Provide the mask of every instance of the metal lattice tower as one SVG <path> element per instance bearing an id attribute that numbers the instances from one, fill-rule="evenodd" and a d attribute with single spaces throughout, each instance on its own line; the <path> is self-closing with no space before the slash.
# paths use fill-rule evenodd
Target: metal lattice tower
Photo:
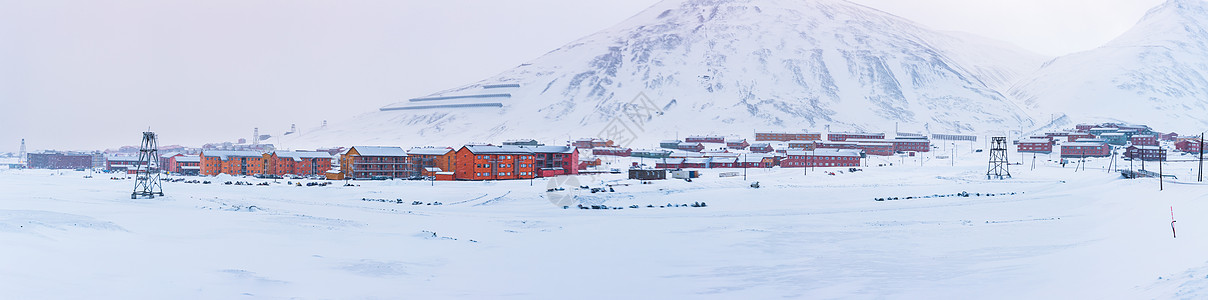
<path id="1" fill-rule="evenodd" d="M 987 173 L 987 180 L 996 177 L 999 179 L 1011 178 L 1008 165 L 1007 146 L 1006 137 L 992 137 L 992 145 L 990 151 L 990 156 L 989 165 Z"/>
<path id="2" fill-rule="evenodd" d="M 20 148 L 18 155 L 18 164 L 22 164 L 26 163 L 27 158 L 27 150 L 26 146 L 25 141 L 24 139 L 21 139 L 21 143 Z"/>
<path id="3" fill-rule="evenodd" d="M 136 184 L 133 192 L 130 198 L 135 199 L 141 196 L 153 198 L 157 195 L 163 197 L 162 184 L 160 178 L 157 139 L 156 133 L 151 132 L 144 132 L 142 141 L 139 152 L 139 162 L 135 165 L 136 171 Z"/>

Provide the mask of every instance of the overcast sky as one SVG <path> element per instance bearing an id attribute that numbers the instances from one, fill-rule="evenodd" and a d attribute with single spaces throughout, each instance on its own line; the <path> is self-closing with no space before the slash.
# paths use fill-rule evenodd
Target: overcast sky
<path id="1" fill-rule="evenodd" d="M 658 1 L 648 0 L 508 0 L 433 0 L 265 1 L 235 0 L 176 1 L 152 0 L 36 0 L 0 0 L 0 112 L 0 152 L 15 152 L 24 137 L 31 149 L 88 150 L 137 144 L 147 126 L 161 134 L 161 145 L 182 144 L 193 146 L 251 136 L 252 127 L 259 127 L 262 134 L 280 134 L 294 122 L 303 130 L 368 112 L 390 103 L 486 78 L 539 56 L 566 43 L 622 21 Z M 1094 48 L 1125 31 L 1160 0 L 853 0 L 915 21 L 936 29 L 965 31 L 1005 41 L 1042 54 L 1057 55 Z"/>

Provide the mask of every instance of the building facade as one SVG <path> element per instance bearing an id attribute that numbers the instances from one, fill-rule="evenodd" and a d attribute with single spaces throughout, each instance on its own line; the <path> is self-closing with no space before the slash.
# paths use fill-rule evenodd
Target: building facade
<path id="1" fill-rule="evenodd" d="M 1072 158 L 1083 157 L 1107 157 L 1111 155 L 1111 149 L 1108 144 L 1099 142 L 1071 142 L 1061 145 L 1061 153 L 1062 157 Z"/>
<path id="2" fill-rule="evenodd" d="M 1156 146 L 1139 146 L 1133 145 L 1126 148 L 1125 157 L 1132 159 L 1138 159 L 1146 161 L 1166 161 L 1166 151 L 1160 147 Z"/>
<path id="3" fill-rule="evenodd" d="M 800 151 L 792 150 L 786 152 L 787 157 L 780 161 L 780 167 L 785 168 L 812 167 L 858 167 L 861 163 L 861 151 L 854 149 L 819 149 L 814 151 Z"/>
<path id="4" fill-rule="evenodd" d="M 221 174 L 238 175 L 261 175 L 266 174 L 267 170 L 263 153 L 256 151 L 243 151 L 203 150 L 200 156 L 200 175 L 213 176 Z"/>
<path id="5" fill-rule="evenodd" d="M 563 175 L 578 175 L 579 153 L 577 148 L 569 146 L 543 146 L 541 147 L 528 147 L 533 154 L 534 158 L 535 171 L 539 177 L 551 177 Z"/>
<path id="6" fill-rule="evenodd" d="M 1131 145 L 1144 146 L 1158 146 L 1158 137 L 1153 135 L 1135 135 L 1130 138 Z"/>
<path id="7" fill-rule="evenodd" d="M 755 132 L 756 141 L 780 141 L 784 142 L 796 140 L 804 140 L 808 141 L 813 140 L 821 140 L 822 133 L 814 133 L 800 132 L 796 133 L 780 132 Z"/>
<path id="8" fill-rule="evenodd" d="M 530 179 L 537 177 L 535 165 L 535 155 L 531 150 L 517 146 L 493 146 L 467 145 L 459 149 L 456 153 L 456 170 L 454 175 L 457 180 L 497 180 Z"/>
<path id="9" fill-rule="evenodd" d="M 456 156 L 454 149 L 450 148 L 428 147 L 426 148 L 414 148 L 407 151 L 408 156 L 413 167 L 421 176 L 428 177 L 434 177 L 441 172 L 453 172 L 456 166 L 455 161 Z"/>
<path id="10" fill-rule="evenodd" d="M 840 132 L 834 133 L 828 133 L 827 138 L 828 141 L 839 142 L 846 141 L 850 139 L 862 139 L 866 140 L 871 139 L 885 139 L 885 133 L 862 133 Z"/>
<path id="11" fill-rule="evenodd" d="M 290 175 L 307 176 L 325 175 L 332 167 L 332 160 L 333 156 L 325 152 L 297 151 L 278 151 L 271 154 L 264 154 L 268 162 L 268 174 L 280 176 Z"/>
<path id="12" fill-rule="evenodd" d="M 397 178 L 408 178 L 419 175 L 412 166 L 409 155 L 400 147 L 376 146 L 354 146 L 341 156 L 340 161 L 341 171 L 345 174 L 345 178 L 354 179 Z"/>
<path id="13" fill-rule="evenodd" d="M 101 154 L 68 153 L 60 152 L 44 152 L 42 153 L 28 153 L 26 157 L 27 167 L 33 169 L 85 169 L 94 167 L 94 157 Z"/>
<path id="14" fill-rule="evenodd" d="M 1024 140 L 1020 140 L 1017 145 L 1017 152 L 1036 153 L 1051 153 L 1053 149 L 1053 144 L 1050 140 L 1046 139 L 1028 139 Z"/>
<path id="15" fill-rule="evenodd" d="M 1176 150 L 1184 152 L 1192 153 L 1196 153 L 1196 154 L 1200 153 L 1202 143 L 1197 139 L 1188 139 L 1175 143 Z"/>

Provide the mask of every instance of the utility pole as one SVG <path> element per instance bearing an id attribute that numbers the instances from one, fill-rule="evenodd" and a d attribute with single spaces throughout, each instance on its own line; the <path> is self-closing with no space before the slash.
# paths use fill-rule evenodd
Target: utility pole
<path id="1" fill-rule="evenodd" d="M 1202 131 L 1201 135 L 1201 139 L 1199 141 L 1199 167 L 1198 182 L 1202 182 L 1203 180 L 1203 165 L 1204 143 L 1204 134 Z"/>
<path id="2" fill-rule="evenodd" d="M 746 164 L 747 160 L 747 154 L 744 153 L 742 163 L 741 161 L 743 168 L 743 178 L 745 182 L 747 179 L 747 168 Z"/>
<path id="3" fill-rule="evenodd" d="M 1159 167 L 1160 173 L 1159 172 L 1160 191 L 1164 190 L 1164 174 L 1162 166 L 1163 164 L 1165 151 L 1164 149 L 1160 149 L 1159 151 L 1159 155 L 1158 159 L 1159 163 Z"/>

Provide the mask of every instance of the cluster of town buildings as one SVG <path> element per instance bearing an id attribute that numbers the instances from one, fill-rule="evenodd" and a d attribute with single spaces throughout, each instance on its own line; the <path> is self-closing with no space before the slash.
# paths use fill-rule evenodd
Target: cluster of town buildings
<path id="1" fill-rule="evenodd" d="M 1172 145 L 1176 151 L 1200 154 L 1202 142 L 1199 136 L 1181 136 L 1176 133 L 1159 133 L 1145 125 L 1137 125 L 1113 123 L 1103 124 L 1080 124 L 1069 130 L 1057 132 L 1051 132 L 1016 141 L 1017 152 L 1051 154 L 1056 146 L 1060 146 L 1060 155 L 1065 158 L 1108 157 L 1114 155 L 1117 149 L 1123 150 L 1125 158 L 1153 161 L 1166 161 L 1167 151 L 1162 145 L 1163 141 Z"/>
<path id="2" fill-rule="evenodd" d="M 867 133 L 755 132 L 753 143 L 744 138 L 727 137 L 716 135 L 694 135 L 681 140 L 660 141 L 658 149 L 633 149 L 619 146 L 610 140 L 595 138 L 578 139 L 559 146 L 548 146 L 535 140 L 518 140 L 505 142 L 501 145 L 471 144 L 458 147 L 426 147 L 406 149 L 395 146 L 357 146 L 309 151 L 277 151 L 269 144 L 240 145 L 224 144 L 209 144 L 199 150 L 170 146 L 158 159 L 160 169 L 169 173 L 186 175 L 309 176 L 337 179 L 425 178 L 437 180 L 494 180 L 527 179 L 578 174 L 602 164 L 601 157 L 634 157 L 656 169 L 857 167 L 869 156 L 913 155 L 932 150 L 931 140 L 924 135 L 900 133 L 889 139 L 885 133 Z M 1166 153 L 1161 143 L 1166 142 L 1179 151 L 1199 153 L 1201 144 L 1199 138 L 1156 132 L 1144 125 L 1112 124 L 1084 124 L 1070 130 L 1029 137 L 1015 142 L 1019 153 L 1052 153 L 1058 146 L 1063 157 L 1104 157 L 1113 155 L 1114 147 L 1125 151 L 1126 157 L 1147 160 L 1164 160 Z M 70 169 L 101 168 L 117 172 L 132 172 L 140 167 L 138 155 L 118 155 L 102 153 L 43 152 L 28 154 L 28 165 L 32 168 Z"/>
<path id="3" fill-rule="evenodd" d="M 212 176 L 222 174 L 249 176 L 321 176 L 332 179 L 429 178 L 436 180 L 503 180 L 572 175 L 602 164 L 601 157 L 632 157 L 649 159 L 655 168 L 670 169 L 701 168 L 848 167 L 860 166 L 865 155 L 888 155 L 930 151 L 930 145 L 926 137 L 902 137 L 887 139 L 883 133 L 788 133 L 756 132 L 756 143 L 752 144 L 746 140 L 710 135 L 692 136 L 687 139 L 661 143 L 663 149 L 639 150 L 616 146 L 612 140 L 592 138 L 571 141 L 562 146 L 547 146 L 535 140 L 520 140 L 504 142 L 500 145 L 474 144 L 457 147 L 429 147 L 405 149 L 397 146 L 358 146 L 310 151 L 277 151 L 270 145 L 209 144 L 201 149 L 173 149 L 159 157 L 159 169 L 174 174 Z M 131 173 L 140 168 L 139 158 L 135 155 L 49 152 L 30 155 L 30 168 L 103 168 L 110 171 Z"/>

